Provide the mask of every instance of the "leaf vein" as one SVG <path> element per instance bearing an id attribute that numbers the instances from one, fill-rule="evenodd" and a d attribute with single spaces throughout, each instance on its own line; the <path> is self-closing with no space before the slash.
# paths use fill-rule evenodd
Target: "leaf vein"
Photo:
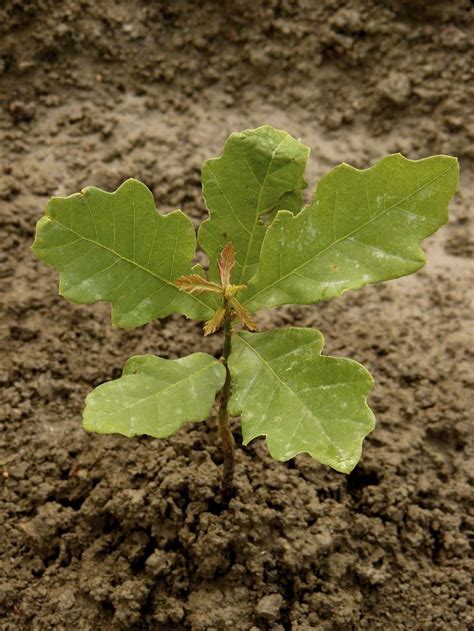
<path id="1" fill-rule="evenodd" d="M 339 243 L 358 233 L 369 225 L 383 216 L 388 212 L 398 207 L 403 203 L 411 198 L 425 188 L 442 177 L 452 169 L 450 165 L 446 170 L 441 173 L 418 189 L 414 191 L 388 208 L 385 208 L 385 194 L 384 197 L 384 210 L 378 215 L 376 215 L 367 222 L 327 246 L 322 250 L 312 256 L 303 263 L 292 270 L 283 276 L 270 283 L 252 295 L 243 302 L 243 305 L 245 305 L 270 288 L 284 280 L 303 268 L 330 249 L 334 247 Z"/>
<path id="2" fill-rule="evenodd" d="M 135 260 L 130 259 L 107 246 L 82 235 L 71 228 L 63 224 L 55 218 L 53 220 L 59 225 L 82 239 L 91 243 L 95 246 L 99 247 L 115 255 L 121 259 L 133 265 L 164 283 L 174 288 L 175 288 L 174 284 L 153 271 L 143 266 Z M 190 295 L 188 296 L 208 309 L 209 305 L 205 302 L 195 295 Z M 178 291 L 177 287 L 175 291 Z"/>

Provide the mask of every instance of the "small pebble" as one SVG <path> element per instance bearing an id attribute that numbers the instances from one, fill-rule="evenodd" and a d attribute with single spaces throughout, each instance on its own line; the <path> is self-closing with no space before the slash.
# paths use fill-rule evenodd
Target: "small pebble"
<path id="1" fill-rule="evenodd" d="M 262 618 L 268 621 L 274 621 L 278 619 L 281 606 L 283 602 L 283 597 L 279 594 L 272 594 L 263 597 L 258 603 L 256 609 L 256 613 L 259 618 Z"/>
<path id="2" fill-rule="evenodd" d="M 35 104 L 31 102 L 28 103 L 18 100 L 10 103 L 8 107 L 9 112 L 14 122 L 26 122 L 30 121 L 34 118 L 36 110 Z"/>

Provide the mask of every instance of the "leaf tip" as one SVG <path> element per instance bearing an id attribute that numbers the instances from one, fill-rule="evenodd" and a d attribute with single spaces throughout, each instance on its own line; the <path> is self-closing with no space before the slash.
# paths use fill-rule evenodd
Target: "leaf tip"
<path id="1" fill-rule="evenodd" d="M 250 331 L 257 331 L 257 325 L 250 313 L 236 298 L 230 297 L 229 301 L 232 308 L 239 319 L 242 325 Z"/>
<path id="2" fill-rule="evenodd" d="M 224 307 L 220 307 L 214 314 L 212 318 L 205 323 L 203 327 L 204 336 L 208 336 L 214 333 L 221 328 L 224 318 L 226 314 L 226 311 Z"/>

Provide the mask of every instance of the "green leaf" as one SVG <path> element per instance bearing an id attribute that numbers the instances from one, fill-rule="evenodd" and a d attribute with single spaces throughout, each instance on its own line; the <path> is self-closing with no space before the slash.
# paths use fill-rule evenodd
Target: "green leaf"
<path id="1" fill-rule="evenodd" d="M 294 214 L 298 214 L 302 208 L 303 202 L 303 195 L 301 191 L 294 191 L 287 193 L 281 197 L 278 203 L 273 210 L 274 210 L 274 217 L 272 213 L 271 213 L 266 216 L 272 219 L 276 216 L 278 210 L 286 210 Z M 305 184 L 306 187 L 306 181 Z"/>
<path id="2" fill-rule="evenodd" d="M 225 378 L 225 367 L 212 356 L 202 353 L 196 353 L 187 357 L 175 360 L 169 360 L 150 355 L 132 357 L 126 363 L 121 378 L 98 386 L 87 396 L 83 424 L 86 430 L 101 433 L 118 433 L 126 436 L 145 435 L 160 438 L 170 436 L 187 422 L 204 420 L 208 415 L 213 405 L 216 394 L 223 386 Z"/>
<path id="3" fill-rule="evenodd" d="M 172 282 L 181 275 L 190 273 L 196 245 L 195 231 L 191 222 L 180 210 L 162 216 L 157 212 L 152 194 L 144 184 L 130 178 L 111 194 L 94 187 L 85 188 L 81 193 L 64 198 L 57 197 L 50 200 L 44 217 L 39 220 L 33 250 L 39 258 L 60 272 L 60 294 L 73 302 L 88 304 L 100 300 L 112 303 L 112 320 L 115 325 L 126 328 L 140 326 L 155 318 L 181 312 L 190 318 L 205 320 L 212 316 L 213 311 L 206 297 L 185 295 Z"/>
<path id="4" fill-rule="evenodd" d="M 413 273 L 425 263 L 425 257 L 419 243 L 448 221 L 447 205 L 456 190 L 458 182 L 458 168 L 456 159 L 448 156 L 436 156 L 416 161 L 409 160 L 398 154 L 386 157 L 370 168 L 362 171 L 343 164 L 330 171 L 320 182 L 315 192 L 312 204 L 304 209 L 296 216 L 281 210 L 266 234 L 262 247 L 258 272 L 241 295 L 241 302 L 251 311 L 266 307 L 292 303 L 307 304 L 335 297 L 347 290 Z"/>
<path id="5" fill-rule="evenodd" d="M 301 191 L 306 185 L 303 176 L 309 149 L 287 133 L 268 126 L 264 126 L 257 129 L 231 134 L 225 145 L 223 155 L 219 158 L 205 161 L 202 172 L 203 194 L 211 216 L 199 229 L 199 243 L 209 256 L 211 264 L 211 278 L 217 279 L 216 264 L 218 256 L 228 242 L 232 242 L 236 252 L 236 262 L 231 281 L 238 284 L 246 281 L 253 276 L 257 269 L 261 245 L 267 228 L 265 220 L 275 207 L 282 208 L 281 202 L 285 201 L 290 211 L 301 206 Z"/>
<path id="6" fill-rule="evenodd" d="M 363 438 L 374 428 L 374 416 L 367 404 L 366 399 L 373 385 L 372 377 L 365 368 L 353 360 L 321 356 L 324 340 L 320 331 L 304 328 L 290 328 L 282 330 L 262 333 L 241 332 L 234 336 L 229 364 L 232 380 L 232 395 L 229 406 L 231 415 L 241 415 L 244 444 L 259 436 L 266 436 L 269 452 L 275 459 L 285 461 L 303 452 L 343 473 L 349 473 L 360 458 Z"/>

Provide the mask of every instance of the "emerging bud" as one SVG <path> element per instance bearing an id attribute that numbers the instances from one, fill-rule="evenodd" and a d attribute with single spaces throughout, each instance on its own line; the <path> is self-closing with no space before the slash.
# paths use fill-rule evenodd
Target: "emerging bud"
<path id="1" fill-rule="evenodd" d="M 235 253 L 233 244 L 230 241 L 224 248 L 221 253 L 218 262 L 218 266 L 222 287 L 227 288 L 230 284 L 231 277 L 231 273 L 235 263 Z"/>

